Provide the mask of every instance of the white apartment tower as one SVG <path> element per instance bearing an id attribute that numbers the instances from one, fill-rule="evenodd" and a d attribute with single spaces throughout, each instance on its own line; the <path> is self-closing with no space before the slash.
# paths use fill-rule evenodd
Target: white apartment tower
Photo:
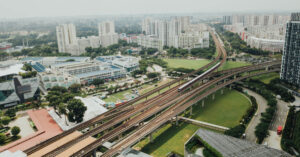
<path id="1" fill-rule="evenodd" d="M 114 22 L 110 21 L 106 21 L 108 22 L 103 22 L 98 25 L 99 29 L 98 28 L 99 32 L 99 36 L 101 41 L 101 45 L 104 47 L 106 47 L 113 44 L 117 44 L 118 42 L 118 35 L 115 31 L 115 27 Z"/>
<path id="2" fill-rule="evenodd" d="M 99 36 L 103 35 L 114 34 L 115 32 L 115 26 L 113 21 L 105 21 L 107 22 L 103 22 L 98 25 L 99 31 Z"/>
<path id="3" fill-rule="evenodd" d="M 74 25 L 72 24 L 64 24 L 56 27 L 56 29 L 57 39 L 59 52 L 66 52 L 70 53 L 69 48 L 69 47 L 73 47 L 73 45 L 77 44 L 76 34 L 76 30 Z"/>

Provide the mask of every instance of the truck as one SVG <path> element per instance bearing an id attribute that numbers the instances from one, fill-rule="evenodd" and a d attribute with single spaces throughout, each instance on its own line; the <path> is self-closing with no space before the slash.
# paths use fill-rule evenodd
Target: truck
<path id="1" fill-rule="evenodd" d="M 282 134 L 283 127 L 282 126 L 278 126 L 277 129 L 277 134 L 280 135 Z"/>

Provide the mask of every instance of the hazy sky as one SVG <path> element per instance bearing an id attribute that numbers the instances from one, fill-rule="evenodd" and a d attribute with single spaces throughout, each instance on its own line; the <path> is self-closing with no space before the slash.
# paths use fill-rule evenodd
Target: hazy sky
<path id="1" fill-rule="evenodd" d="M 51 16 L 63 16 L 86 15 L 116 14 L 137 14 L 144 13 L 142 14 L 155 13 L 179 13 L 202 12 L 225 12 L 256 11 L 266 11 L 270 12 L 287 11 L 293 10 L 294 11 L 300 11 L 300 0 L 0 0 L 0 18 L 36 17 Z"/>

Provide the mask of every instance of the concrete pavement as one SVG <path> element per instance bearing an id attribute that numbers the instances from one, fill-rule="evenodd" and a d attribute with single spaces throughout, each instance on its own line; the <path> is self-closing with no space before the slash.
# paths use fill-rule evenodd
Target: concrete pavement
<path id="1" fill-rule="evenodd" d="M 260 123 L 261 113 L 265 112 L 268 106 L 267 105 L 267 101 L 260 95 L 248 89 L 244 88 L 242 89 L 245 91 L 247 91 L 248 95 L 255 97 L 256 101 L 257 101 L 258 107 L 256 114 L 253 117 L 245 131 L 246 135 L 246 140 L 253 142 L 256 142 L 255 129 L 256 126 Z"/>

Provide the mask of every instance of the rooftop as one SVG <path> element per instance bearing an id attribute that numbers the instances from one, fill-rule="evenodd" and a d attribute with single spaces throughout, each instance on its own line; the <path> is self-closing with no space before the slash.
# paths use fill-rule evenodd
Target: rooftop
<path id="1" fill-rule="evenodd" d="M 23 151 L 40 143 L 43 141 L 61 133 L 63 132 L 60 128 L 48 113 L 49 112 L 45 109 L 41 109 L 39 110 L 31 110 L 27 111 L 27 112 L 31 119 L 34 123 L 38 131 L 31 135 L 27 137 L 24 137 L 14 142 L 4 146 L 0 147 L 0 152 L 5 151 L 3 150 L 8 150 L 12 152 L 15 152 L 19 150 Z"/>
<path id="2" fill-rule="evenodd" d="M 0 72 L 0 77 L 10 75 L 18 75 L 20 71 L 21 72 L 25 72 L 26 71 L 22 70 L 23 64 L 16 64 L 12 65 L 2 66 L 0 68 L 1 74 Z"/>
<path id="3" fill-rule="evenodd" d="M 83 98 L 81 97 L 75 97 L 76 99 L 80 99 L 84 104 L 87 108 L 87 109 L 84 115 L 83 122 L 91 119 L 106 112 L 108 110 L 102 106 L 106 103 L 100 99 L 96 97 Z M 60 127 L 63 130 L 67 130 L 77 125 L 77 124 L 69 122 L 67 126 L 64 115 L 60 115 L 62 116 L 60 118 L 54 111 L 54 110 L 50 110 L 49 113 Z"/>
<path id="4" fill-rule="evenodd" d="M 205 129 L 199 129 L 196 134 L 203 140 L 209 144 L 210 146 L 214 148 L 219 152 L 225 157 L 292 157 L 288 153 L 262 145 L 261 145 L 244 140 L 236 138 L 222 134 L 209 131 Z"/>

